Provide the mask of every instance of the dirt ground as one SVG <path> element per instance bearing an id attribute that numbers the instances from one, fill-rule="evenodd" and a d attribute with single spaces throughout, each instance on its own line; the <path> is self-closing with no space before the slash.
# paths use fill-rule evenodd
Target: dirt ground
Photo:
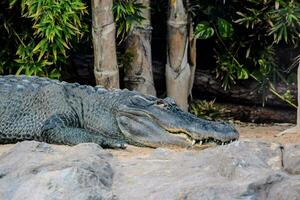
<path id="1" fill-rule="evenodd" d="M 239 123 L 235 125 L 238 130 L 240 133 L 240 140 L 250 139 L 252 140 L 267 141 L 279 143 L 284 144 L 300 143 L 300 132 L 296 134 L 287 134 L 280 136 L 276 135 L 287 129 L 296 126 L 293 124 L 259 124 L 243 123 Z"/>

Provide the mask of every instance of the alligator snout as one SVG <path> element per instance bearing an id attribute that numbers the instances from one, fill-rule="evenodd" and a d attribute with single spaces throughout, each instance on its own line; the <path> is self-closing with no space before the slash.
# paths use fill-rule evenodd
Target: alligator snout
<path id="1" fill-rule="evenodd" d="M 183 146 L 184 147 L 194 145 L 200 145 L 210 143 L 215 143 L 219 145 L 226 144 L 238 139 L 239 135 L 238 131 L 229 123 L 204 120 L 181 110 L 172 102 L 161 100 L 156 100 L 153 102 L 148 99 L 135 96 L 132 99 L 133 105 L 123 106 L 119 111 L 117 119 L 119 127 L 129 142 L 147 146 L 154 147 L 169 145 Z"/>

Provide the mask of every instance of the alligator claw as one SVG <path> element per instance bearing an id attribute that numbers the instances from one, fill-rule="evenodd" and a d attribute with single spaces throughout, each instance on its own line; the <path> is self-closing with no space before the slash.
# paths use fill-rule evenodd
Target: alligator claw
<path id="1" fill-rule="evenodd" d="M 108 148 L 119 149 L 126 149 L 127 148 L 127 144 L 125 143 L 112 143 L 111 146 L 110 144 Z"/>
<path id="2" fill-rule="evenodd" d="M 121 143 L 123 144 L 117 144 L 120 146 L 118 148 L 122 149 L 126 149 L 128 145 L 125 143 Z"/>

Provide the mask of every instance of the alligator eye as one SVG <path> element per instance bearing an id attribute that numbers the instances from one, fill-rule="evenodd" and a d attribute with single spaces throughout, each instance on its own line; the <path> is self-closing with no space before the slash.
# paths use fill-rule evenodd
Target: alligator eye
<path id="1" fill-rule="evenodd" d="M 156 104 L 158 107 L 165 108 L 167 106 L 164 101 L 160 99 L 161 100 L 158 100 L 157 99 Z"/>
<path id="2" fill-rule="evenodd" d="M 135 95 L 131 97 L 130 100 L 134 105 L 144 106 L 148 106 L 153 104 L 155 102 L 150 101 L 147 99 L 139 95 Z"/>

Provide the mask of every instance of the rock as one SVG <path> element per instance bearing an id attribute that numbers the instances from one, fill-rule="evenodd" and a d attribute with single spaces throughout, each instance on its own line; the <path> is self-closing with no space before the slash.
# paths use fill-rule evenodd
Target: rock
<path id="1" fill-rule="evenodd" d="M 286 145 L 284 149 L 283 160 L 284 169 L 289 173 L 295 175 L 300 175 L 300 144 L 295 144 L 297 145 Z"/>
<path id="2" fill-rule="evenodd" d="M 238 141 L 224 146 L 220 146 L 199 151 L 193 150 L 177 151 L 161 148 L 153 150 L 148 149 L 148 153 L 136 155 L 139 148 L 133 150 L 109 150 L 115 155 L 114 157 L 107 151 L 95 144 L 82 144 L 71 147 L 54 145 L 31 141 L 19 143 L 4 151 L 0 148 L 0 199 L 17 200 L 38 200 L 42 199 L 51 200 L 78 199 L 82 200 L 89 199 L 96 200 L 100 199 L 149 200 L 175 200 L 179 199 L 194 200 L 226 199 L 273 200 L 300 199 L 300 178 L 299 169 L 300 145 L 282 145 L 275 143 L 252 141 Z M 127 153 L 132 153 L 133 156 L 123 156 Z"/>
<path id="3" fill-rule="evenodd" d="M 285 173 L 282 166 L 282 147 L 278 144 L 274 143 L 242 141 L 201 151 L 179 152 L 173 152 L 170 150 L 156 149 L 150 156 L 119 160 L 113 167 L 116 172 L 114 177 L 113 188 L 115 194 L 121 199 L 145 199 L 149 200 L 164 199 L 187 199 L 191 200 L 220 199 L 280 199 L 280 187 L 285 188 L 284 194 L 289 194 L 292 199 L 297 199 L 300 193 L 299 177 L 293 177 Z"/>
<path id="4" fill-rule="evenodd" d="M 241 194 L 242 199 L 257 199 L 278 200 L 296 200 L 300 199 L 300 178 L 299 176 L 295 177 L 290 177 L 283 173 L 278 172 L 267 177 L 265 177 L 249 185 L 247 191 L 242 196 Z"/>
<path id="5" fill-rule="evenodd" d="M 5 153 L 0 156 L 0 199 L 11 200 L 55 200 L 63 200 L 70 199 L 74 200 L 95 199 L 116 199 L 112 193 L 111 188 L 112 184 L 113 172 L 110 163 L 112 156 L 95 144 L 82 144 L 72 147 L 65 147 L 52 145 L 31 141 L 19 143 Z"/>

